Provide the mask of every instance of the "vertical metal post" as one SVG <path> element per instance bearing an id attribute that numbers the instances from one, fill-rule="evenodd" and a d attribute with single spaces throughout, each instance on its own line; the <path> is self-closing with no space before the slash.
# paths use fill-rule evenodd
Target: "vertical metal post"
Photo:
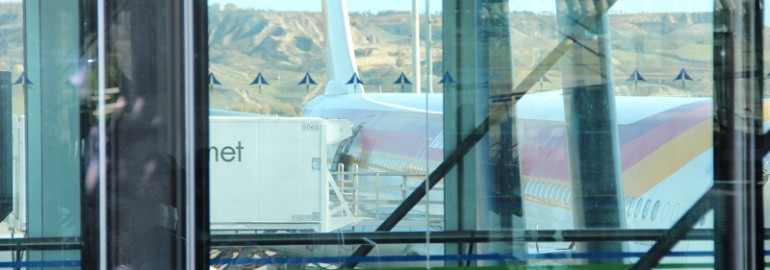
<path id="1" fill-rule="evenodd" d="M 516 99 L 493 102 L 489 106 L 489 112 L 497 110 L 506 112 L 499 125 L 490 127 L 490 139 L 489 145 L 499 145 L 499 148 L 487 148 L 488 153 L 489 179 L 485 182 L 484 194 L 485 200 L 489 203 L 490 211 L 484 217 L 485 223 L 484 228 L 496 230 L 509 231 L 513 234 L 519 234 L 525 226 L 523 203 L 521 193 L 521 186 L 517 132 L 516 125 Z M 479 7 L 481 14 L 481 50 L 489 96 L 496 96 L 507 95 L 511 93 L 514 85 L 512 43 L 510 28 L 509 5 L 508 0 L 484 0 Z M 500 254 L 527 253 L 526 243 L 514 241 L 510 243 L 497 242 L 484 245 L 477 245 L 477 250 Z M 516 261 L 510 263 L 521 264 L 525 261 Z M 512 239 L 518 239 L 517 235 L 513 235 Z"/>
<path id="2" fill-rule="evenodd" d="M 757 269 L 764 268 L 764 245 L 762 207 L 762 192 L 760 184 L 762 177 L 762 137 L 763 133 L 762 105 L 763 83 L 763 14 L 761 1 L 745 0 L 716 0 L 715 4 L 714 17 L 714 45 L 713 49 L 714 69 L 714 187 L 717 191 L 714 203 L 714 227 L 715 269 Z"/>
<path id="3" fill-rule="evenodd" d="M 482 124 L 496 107 L 505 107 L 508 114 L 499 126 L 488 127 L 490 135 L 483 138 L 465 154 L 454 168 L 445 176 L 445 210 L 446 230 L 471 231 L 484 229 L 513 231 L 524 227 L 520 190 L 520 184 L 517 160 L 515 130 L 515 99 L 492 104 L 489 96 L 509 94 L 513 88 L 513 62 L 511 50 L 510 25 L 507 0 L 477 0 L 473 1 L 444 1 L 443 21 L 444 33 L 444 70 L 456 74 L 457 84 L 447 84 L 444 95 L 444 113 L 445 155 L 452 153 L 471 135 L 476 127 Z M 475 253 L 486 253 L 509 254 L 527 251 L 523 243 L 487 243 L 471 248 L 466 244 L 446 244 L 445 254 L 466 254 L 471 250 Z M 490 261 L 483 264 L 508 264 L 504 261 Z M 491 150 L 490 145 L 499 143 L 501 149 Z"/>
<path id="4" fill-rule="evenodd" d="M 82 171 L 80 155 L 81 141 L 80 95 L 63 83 L 76 73 L 83 51 L 83 35 L 81 25 L 84 14 L 79 1 L 73 0 L 52 1 L 28 0 L 23 2 L 25 26 L 25 72 L 26 78 L 22 78 L 25 92 L 26 164 L 26 184 L 28 228 L 26 237 L 82 237 L 81 214 L 84 210 L 81 198 Z M 82 258 L 78 251 L 36 251 L 28 253 L 29 260 L 76 260 Z M 27 78 L 33 84 L 24 82 Z"/>
<path id="5" fill-rule="evenodd" d="M 402 178 L 401 188 L 402 200 L 406 199 L 407 195 L 407 176 L 405 175 L 403 175 Z"/>
<path id="6" fill-rule="evenodd" d="M 444 60 L 444 70 L 456 74 L 457 84 L 446 84 L 444 92 L 444 155 L 454 152 L 464 139 L 484 118 L 488 113 L 488 93 L 481 88 L 482 72 L 480 60 L 477 56 L 479 45 L 477 1 L 460 1 L 444 0 L 443 6 Z M 468 151 L 446 175 L 444 179 L 445 187 L 445 231 L 471 231 L 478 230 L 477 213 L 482 206 L 477 198 L 477 180 L 486 178 L 480 168 L 485 168 L 481 156 L 484 145 L 488 145 L 488 139 L 484 138 L 472 149 Z M 467 254 L 468 244 L 445 244 L 445 255 Z M 459 262 L 446 262 L 447 266 L 464 266 Z"/>
<path id="7" fill-rule="evenodd" d="M 429 93 L 433 93 L 433 68 L 432 45 L 432 21 L 430 7 L 430 0 L 425 0 L 425 6 L 426 28 L 426 36 L 425 40 L 426 54 L 427 76 L 426 80 L 427 92 Z"/>
<path id="8" fill-rule="evenodd" d="M 602 228 L 625 228 L 625 221 L 623 217 L 621 172 L 615 103 L 609 24 L 607 6 L 601 6 L 601 1 L 586 0 L 572 1 L 556 1 L 559 31 L 565 38 L 573 40 L 581 46 L 574 46 L 562 59 L 563 94 L 568 145 L 573 212 L 575 227 L 579 229 Z M 580 243 L 579 248 L 588 252 L 623 252 L 622 243 L 597 242 Z M 602 258 L 601 263 L 613 262 Z"/>
<path id="9" fill-rule="evenodd" d="M 413 85 L 415 93 L 421 93 L 421 72 L 420 49 L 420 45 L 419 12 L 419 0 L 412 0 L 412 4 L 413 26 L 413 48 L 412 46 L 413 54 L 413 61 L 414 83 Z"/>
<path id="10" fill-rule="evenodd" d="M 376 220 L 380 220 L 380 191 L 380 176 L 379 172 L 376 172 L 375 181 L 375 210 L 376 208 L 375 218 Z"/>
<path id="11" fill-rule="evenodd" d="M 12 105 L 12 81 L 11 72 L 5 71 L 0 71 L 0 219 L 4 219 L 12 211 L 13 203 L 13 152 Z"/>
<path id="12" fill-rule="evenodd" d="M 353 188 L 354 200 L 355 205 L 354 206 L 354 218 L 355 216 L 357 220 L 359 216 L 359 207 L 360 203 L 359 198 L 359 187 L 360 189 L 359 181 L 359 177 L 357 174 L 354 178 Z"/>

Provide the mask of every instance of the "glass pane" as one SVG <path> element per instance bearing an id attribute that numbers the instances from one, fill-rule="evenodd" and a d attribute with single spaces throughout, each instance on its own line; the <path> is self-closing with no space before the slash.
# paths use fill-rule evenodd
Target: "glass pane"
<path id="1" fill-rule="evenodd" d="M 427 26 L 424 1 L 419 1 L 420 18 L 418 51 L 413 50 L 412 6 L 407 2 L 380 3 L 374 10 L 367 1 L 309 1 L 288 5 L 279 2 L 247 3 L 235 1 L 211 1 L 209 8 L 209 43 L 211 116 L 211 232 L 214 237 L 241 237 L 311 233 L 317 234 L 337 232 L 342 240 L 349 234 L 372 232 L 410 196 L 442 160 L 443 139 L 440 95 L 431 92 L 441 92 L 441 2 L 432 0 L 431 27 Z M 443 230 L 443 183 L 439 183 L 425 198 L 417 198 L 412 209 L 399 210 L 404 217 L 393 230 L 422 232 Z M 333 245 L 317 245 L 310 249 L 287 246 L 263 246 L 255 257 L 248 252 L 235 254 L 236 247 L 213 245 L 213 265 L 233 257 L 266 259 L 271 255 L 303 258 L 336 256 L 340 247 Z M 442 245 L 411 244 L 378 245 L 371 250 L 381 256 L 396 256 L 396 261 L 419 266 L 426 262 L 409 262 L 397 256 L 412 254 L 423 256 L 429 253 L 441 254 Z M 345 245 L 346 251 L 358 247 Z M 421 65 L 414 65 L 416 56 Z M 363 265 L 375 265 L 368 261 Z"/>
<path id="2" fill-rule="evenodd" d="M 186 104 L 185 88 L 190 82 L 185 80 L 185 65 L 194 65 L 195 58 L 185 59 L 183 1 L 125 0 L 110 0 L 106 2 L 105 67 L 105 84 L 107 159 L 106 195 L 107 199 L 107 247 L 99 247 L 106 250 L 108 267 L 122 269 L 185 269 L 186 222 L 187 190 L 191 188 L 185 180 L 196 172 L 184 170 L 188 161 L 195 158 L 187 155 L 185 147 L 194 137 L 184 128 L 194 123 L 185 122 L 194 116 L 184 109 L 195 104 Z"/>
<path id="3" fill-rule="evenodd" d="M 0 163 L 0 267 L 18 269 L 98 269 L 103 262 L 111 269 L 182 269 L 184 265 L 185 226 L 180 221 L 185 219 L 185 175 L 183 171 L 186 143 L 183 85 L 182 3 L 158 1 L 11 0 L 0 3 Z M 97 10 L 98 3 L 106 4 L 105 21 L 100 21 Z M 98 50 L 105 50 L 106 65 L 100 66 Z M 97 33 L 97 23 L 105 23 L 106 34 Z M 105 106 L 100 110 L 100 93 Z"/>
<path id="4" fill-rule="evenodd" d="M 720 159 L 724 149 L 713 145 L 731 134 L 754 135 L 754 129 L 732 126 L 728 129 L 715 120 L 738 115 L 733 108 L 757 109 L 735 98 L 726 103 L 724 92 L 758 94 L 756 76 L 733 77 L 756 66 L 739 55 L 750 54 L 756 39 L 732 40 L 753 30 L 747 26 L 727 27 L 733 6 L 706 0 L 670 1 L 391 1 L 300 1 L 290 5 L 277 1 L 246 3 L 241 1 L 213 0 L 209 4 L 209 82 L 211 101 L 211 205 L 212 265 L 231 264 L 316 267 L 552 266 L 581 265 L 627 268 L 657 255 L 662 267 L 711 267 L 721 265 L 717 232 L 746 233 L 751 230 L 722 226 L 727 208 L 749 193 L 711 194 L 736 182 L 716 174 L 737 166 L 748 176 L 755 144 L 752 140 L 734 142 L 748 154 L 730 153 L 736 164 Z M 660 239 L 665 233 L 697 230 L 680 238 Z M 741 16 L 760 10 L 744 1 L 746 6 Z M 411 27 L 417 10 L 419 34 Z M 738 29 L 743 34 L 720 35 Z"/>
<path id="5" fill-rule="evenodd" d="M 763 51 L 763 67 L 766 74 L 762 74 L 764 78 L 762 85 L 764 89 L 762 102 L 763 108 L 762 120 L 763 124 L 762 130 L 766 135 L 770 130 L 770 103 L 768 90 L 767 78 L 770 77 L 768 65 L 770 64 L 770 40 L 768 39 L 767 30 L 770 25 L 770 17 L 766 8 L 763 15 L 763 26 L 762 28 L 764 32 L 762 40 L 763 44 L 762 53 Z M 762 206 L 764 210 L 764 214 L 762 220 L 764 223 L 764 228 L 770 228 L 770 215 L 767 213 L 770 212 L 770 185 L 767 185 L 767 181 L 770 180 L 770 154 L 765 154 L 762 163 L 762 184 L 761 192 L 763 197 Z M 770 242 L 764 240 L 764 249 L 766 253 L 770 249 Z M 766 262 L 770 257 L 770 256 L 765 256 Z"/>
<path id="6" fill-rule="evenodd" d="M 5 246 L 0 254 L 0 264 L 17 269 L 27 267 L 62 268 L 78 268 L 81 264 L 82 209 L 81 192 L 84 187 L 82 179 L 84 150 L 86 117 L 90 112 L 82 104 L 85 86 L 74 84 L 72 78 L 78 75 L 85 60 L 82 55 L 90 49 L 83 44 L 84 36 L 82 27 L 86 17 L 78 1 L 29 1 L 3 1 L 0 5 L 0 96 L 0 217 L 0 235 Z"/>

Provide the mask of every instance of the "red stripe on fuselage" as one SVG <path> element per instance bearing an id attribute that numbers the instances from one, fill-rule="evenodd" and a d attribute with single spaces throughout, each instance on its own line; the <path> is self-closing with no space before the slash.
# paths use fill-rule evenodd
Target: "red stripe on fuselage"
<path id="1" fill-rule="evenodd" d="M 651 116 L 636 122 L 619 126 L 619 140 L 621 144 L 621 169 L 626 170 L 683 132 L 702 122 L 711 118 L 711 102 L 696 102 L 677 107 Z M 521 153 L 522 173 L 527 176 L 566 181 L 569 181 L 569 172 L 566 133 L 566 128 L 564 122 L 529 120 L 520 121 L 523 136 L 520 137 L 521 146 Z"/>
<path id="2" fill-rule="evenodd" d="M 666 143 L 670 141 L 680 134 L 698 124 L 711 118 L 711 106 L 705 106 L 685 114 L 679 117 L 674 118 L 657 127 L 634 140 L 624 144 L 621 147 L 621 165 L 623 170 L 629 168 L 653 152 Z M 703 136 L 709 136 L 709 134 L 703 134 Z"/>

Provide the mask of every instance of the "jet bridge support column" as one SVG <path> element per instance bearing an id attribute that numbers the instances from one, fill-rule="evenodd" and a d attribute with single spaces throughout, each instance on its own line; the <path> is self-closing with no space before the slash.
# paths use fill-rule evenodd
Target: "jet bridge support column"
<path id="1" fill-rule="evenodd" d="M 570 39 L 576 43 L 561 59 L 566 130 L 567 135 L 574 224 L 576 229 L 607 228 L 625 228 L 622 203 L 622 189 L 619 146 L 616 115 L 609 26 L 607 6 L 602 6 L 601 1 L 580 0 L 578 1 L 556 1 L 559 30 L 562 39 Z M 623 244 L 618 242 L 588 242 L 579 245 L 579 249 L 589 252 L 623 252 Z M 603 259 L 594 263 L 614 263 Z"/>
<path id="2" fill-rule="evenodd" d="M 717 191 L 714 201 L 714 269 L 757 269 L 764 268 L 764 250 L 762 190 L 760 183 L 762 176 L 762 168 L 763 110 L 762 105 L 764 81 L 763 62 L 763 18 L 762 1 L 736 0 L 715 1 L 714 20 L 714 45 L 713 49 L 714 69 L 714 129 L 713 133 L 714 167 L 714 187 Z"/>
<path id="3" fill-rule="evenodd" d="M 497 125 L 489 127 L 489 134 L 479 141 L 445 177 L 445 228 L 449 231 L 501 230 L 511 232 L 524 229 L 523 213 L 515 135 L 514 101 L 510 97 L 513 85 L 513 63 L 511 49 L 510 26 L 507 0 L 444 1 L 444 71 L 457 78 L 457 84 L 444 84 L 444 120 L 445 156 L 451 153 L 487 118 L 501 119 Z M 446 254 L 498 254 L 505 255 L 526 253 L 524 242 L 503 243 L 493 243 L 475 246 L 471 244 L 446 244 Z M 506 106 L 506 115 L 490 115 L 496 106 Z M 521 262 L 483 261 L 477 265 L 516 264 Z M 489 102 L 495 95 L 508 97 L 495 102 Z M 461 261 L 460 266 L 476 265 L 471 261 Z"/>
<path id="4" fill-rule="evenodd" d="M 0 71 L 0 219 L 4 219 L 12 211 L 13 191 L 12 181 L 13 173 L 12 169 L 13 167 L 13 134 L 12 123 L 13 119 L 12 114 L 12 100 L 11 73 L 7 71 Z"/>

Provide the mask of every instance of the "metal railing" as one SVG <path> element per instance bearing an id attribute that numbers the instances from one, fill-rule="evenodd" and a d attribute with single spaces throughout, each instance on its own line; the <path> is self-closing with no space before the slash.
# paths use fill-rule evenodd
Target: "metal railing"
<path id="1" fill-rule="evenodd" d="M 353 164 L 347 172 L 344 164 L 338 164 L 336 171 L 331 172 L 344 197 L 351 208 L 356 221 L 369 220 L 381 220 L 389 214 L 383 213 L 381 209 L 389 207 L 396 207 L 407 198 L 410 192 L 419 186 L 419 184 L 425 179 L 425 174 L 394 172 L 366 171 L 361 170 L 358 164 Z M 443 227 L 443 213 L 438 212 L 430 214 L 429 218 L 442 224 L 438 226 Z M 443 205 L 443 201 L 434 199 L 427 202 L 423 201 L 419 204 L 426 208 L 432 205 Z M 424 220 L 424 215 L 419 218 L 411 217 L 407 217 L 406 220 L 414 220 L 419 219 Z M 443 187 L 437 186 L 432 190 L 440 192 L 443 191 Z M 397 178 L 400 183 L 399 185 L 393 185 L 393 178 Z M 386 178 L 391 180 L 389 185 L 384 183 Z M 375 209 L 375 211 L 363 211 L 363 209 Z M 367 184 L 362 184 L 362 180 L 366 180 Z"/>
<path id="2" fill-rule="evenodd" d="M 668 229 L 597 229 L 595 230 L 548 230 L 482 231 L 443 231 L 431 232 L 430 243 L 478 243 L 523 241 L 524 242 L 612 242 L 635 241 L 659 241 L 668 237 Z M 344 233 L 344 237 L 339 233 L 281 233 L 249 235 L 245 234 L 235 235 L 211 235 L 211 247 L 250 246 L 314 245 L 338 245 L 343 243 L 347 245 L 365 245 L 372 241 L 381 244 L 397 244 L 424 243 L 428 241 L 425 232 L 415 231 L 411 232 L 350 232 Z M 714 229 L 695 229 L 684 236 L 682 240 L 695 241 L 713 241 Z M 766 235 L 770 235 L 770 229 L 764 229 Z M 770 236 L 764 238 L 770 241 Z"/>

